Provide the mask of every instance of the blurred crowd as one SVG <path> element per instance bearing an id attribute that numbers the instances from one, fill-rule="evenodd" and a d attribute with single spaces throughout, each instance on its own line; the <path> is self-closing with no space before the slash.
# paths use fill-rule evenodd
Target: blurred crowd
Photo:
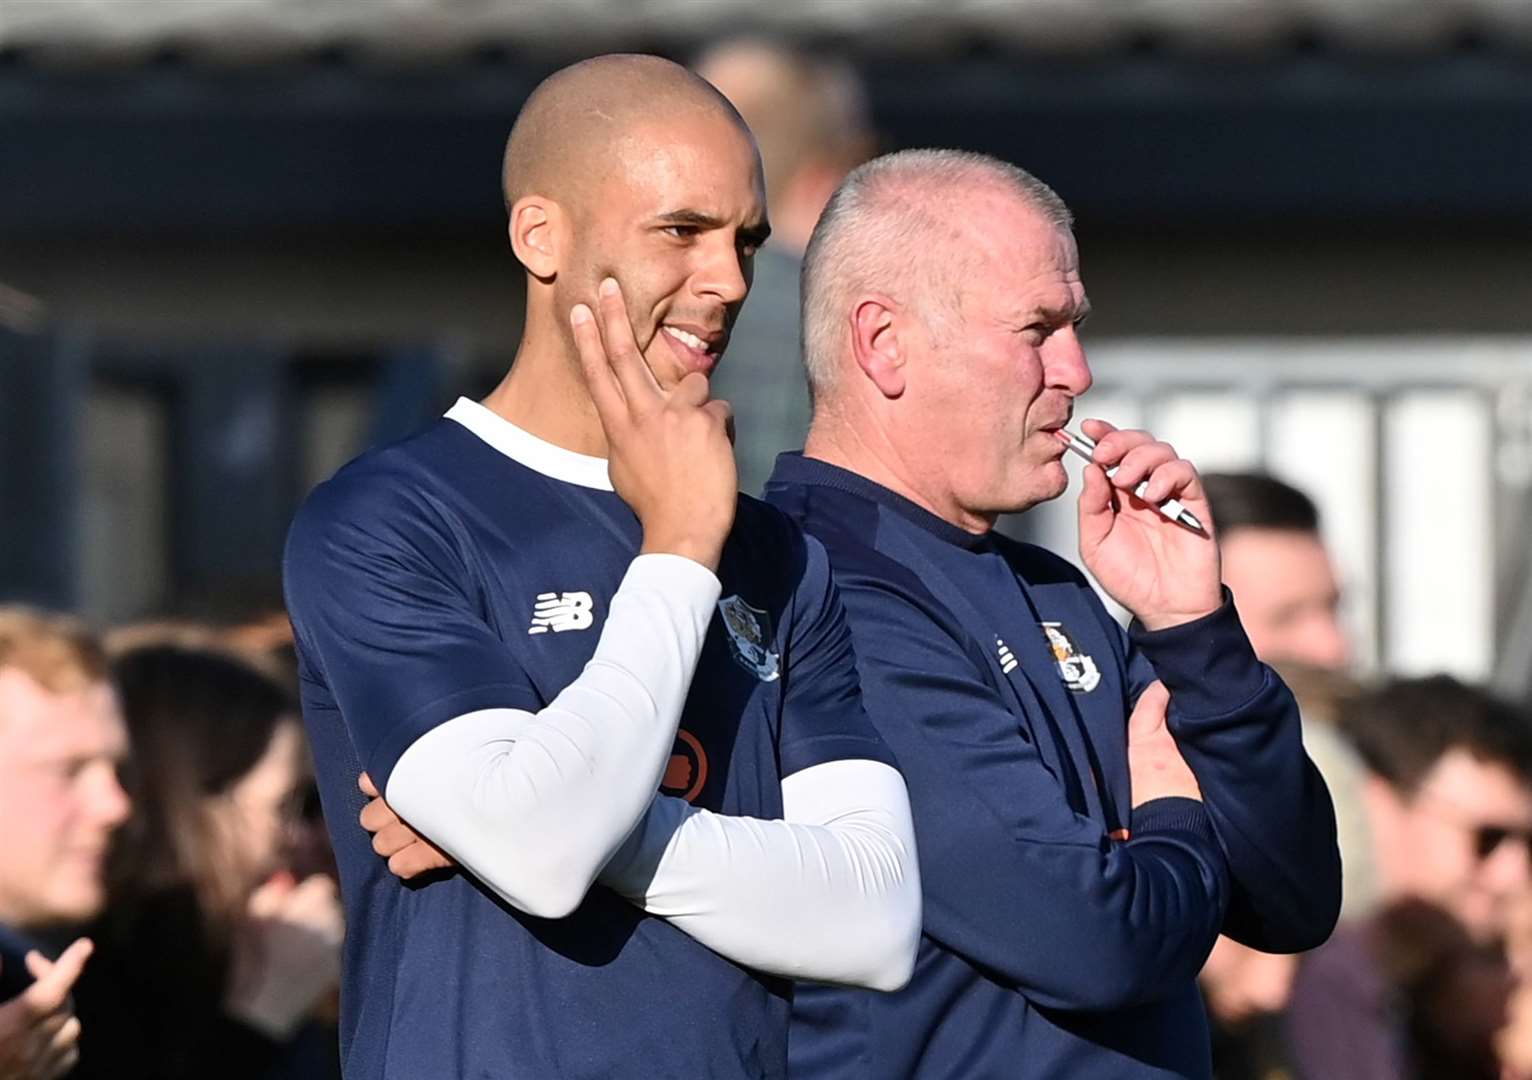
<path id="1" fill-rule="evenodd" d="M 302 734 L 291 640 L 281 610 L 256 611 L 222 624 L 161 620 L 97 631 L 66 615 L 0 606 L 0 959 L 0 1080 L 54 1077 L 315 1079 L 339 1075 L 335 1022 L 343 926 L 336 881 Z M 1532 716 L 1525 707 L 1449 677 L 1360 679 L 1339 615 L 1343 593 L 1312 500 L 1264 474 L 1207 475 L 1227 582 L 1256 651 L 1284 674 L 1303 707 L 1305 742 L 1335 799 L 1346 873 L 1344 918 L 1329 943 L 1305 956 L 1270 956 L 1222 938 L 1202 974 L 1220 1080 L 1293 1078 L 1532 1077 Z M 765 254 L 716 392 L 736 405 L 743 486 L 758 489 L 777 449 L 801 445 L 809 409 L 797 354 L 797 263 L 815 218 L 844 173 L 876 149 L 855 77 L 840 65 L 761 44 L 733 44 L 702 57 L 697 66 L 740 105 L 766 156 L 775 238 Z"/>
<path id="2" fill-rule="evenodd" d="M 334 1023 L 344 924 L 299 717 L 290 647 L 258 621 L 226 627 L 168 622 L 125 626 L 100 635 L 66 615 L 0 607 L 0 807 L 10 835 L 0 854 L 0 1037 L 0 1077 L 338 1077 Z"/>
<path id="3" fill-rule="evenodd" d="M 1305 745 L 1334 797 L 1345 876 L 1342 920 L 1327 944 L 1303 956 L 1272 956 L 1221 938 L 1202 973 L 1202 987 L 1214 1033 L 1214 1074 L 1221 1078 L 1331 1078 L 1524 1077 L 1532 1074 L 1532 848 L 1532 711 L 1447 675 L 1362 681 L 1350 672 L 1351 650 L 1339 617 L 1341 586 L 1324 544 L 1317 510 L 1305 494 L 1267 475 L 1210 474 L 1205 479 L 1218 528 L 1224 575 L 1257 653 L 1281 671 L 1301 704 Z"/>

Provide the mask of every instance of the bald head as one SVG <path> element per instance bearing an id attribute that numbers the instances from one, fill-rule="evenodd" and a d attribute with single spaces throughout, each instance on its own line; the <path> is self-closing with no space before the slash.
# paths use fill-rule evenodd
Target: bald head
<path id="1" fill-rule="evenodd" d="M 812 235 L 804 261 L 801 282 L 804 362 L 816 404 L 832 391 L 845 341 L 847 312 L 856 295 L 869 292 L 884 294 L 915 311 L 935 330 L 961 310 L 961 284 L 982 257 L 985 239 L 983 214 L 960 208 L 987 197 L 1020 200 L 1056 229 L 1069 230 L 1073 216 L 1052 189 L 1023 169 L 983 154 L 950 150 L 909 150 L 877 157 L 852 171 L 833 195 Z"/>
<path id="2" fill-rule="evenodd" d="M 519 113 L 506 146 L 501 178 L 507 208 L 526 195 L 538 194 L 562 202 L 576 200 L 611 163 L 616 146 L 642 127 L 701 112 L 727 118 L 748 135 L 748 130 L 733 107 L 713 86 L 683 67 L 659 57 L 635 54 L 616 54 L 597 57 L 566 67 L 547 78 L 534 90 Z"/>
<path id="3" fill-rule="evenodd" d="M 527 273 L 526 317 L 515 367 L 525 385 L 529 371 L 549 371 L 554 381 L 576 380 L 576 394 L 585 391 L 569 319 L 575 305 L 595 305 L 601 283 L 610 277 L 619 284 L 635 340 L 662 386 L 677 385 L 690 370 L 710 370 L 722 352 L 729 329 L 749 289 L 755 252 L 769 233 L 759 152 L 745 123 L 717 90 L 681 66 L 651 56 L 613 55 L 578 63 L 547 78 L 527 100 L 508 141 L 503 174 L 511 247 Z"/>

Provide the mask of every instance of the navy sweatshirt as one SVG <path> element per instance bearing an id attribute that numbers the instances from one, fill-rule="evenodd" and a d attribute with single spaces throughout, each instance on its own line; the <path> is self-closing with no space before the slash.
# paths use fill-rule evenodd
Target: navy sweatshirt
<path id="1" fill-rule="evenodd" d="M 1117 626 L 1077 568 L 1043 550 L 993 533 L 975 537 L 857 474 L 794 454 L 781 455 L 766 495 L 825 545 L 850 619 L 867 712 L 899 759 L 912 801 L 924 892 L 924 935 L 912 983 L 894 995 L 803 984 L 796 994 L 789 1057 L 794 1078 L 1205 1077 L 1210 1075 L 1207 1023 L 1194 979 L 1220 930 L 1267 951 L 1297 951 L 1323 942 L 1339 913 L 1340 868 L 1330 796 L 1301 747 L 1297 706 L 1278 677 L 1255 659 L 1228 596 L 1222 609 L 1194 623 L 1156 632 Z M 1132 811 L 1125 720 L 1141 690 L 1157 676 L 1171 690 L 1170 727 L 1199 782 L 1204 801 L 1160 798 Z"/>

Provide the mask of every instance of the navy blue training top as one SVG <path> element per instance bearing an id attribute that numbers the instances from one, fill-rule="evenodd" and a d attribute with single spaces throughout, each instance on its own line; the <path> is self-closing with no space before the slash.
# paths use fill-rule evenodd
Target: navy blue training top
<path id="1" fill-rule="evenodd" d="M 1339 909 L 1339 867 L 1329 795 L 1300 747 L 1296 705 L 1279 679 L 1253 657 L 1231 605 L 1195 623 L 1159 632 L 1122 632 L 1078 570 L 1044 550 L 991 533 L 976 537 L 857 474 L 794 454 L 781 456 L 766 495 L 825 545 L 850 618 L 868 714 L 898 756 L 910 791 L 923 882 L 924 934 L 912 983 L 894 995 L 802 985 L 795 1001 L 790 1057 L 794 1080 L 849 1077 L 1208 1077 L 1208 1031 L 1195 978 L 1219 929 L 1239 927 L 1253 944 L 1297 948 L 1324 939 Z M 1132 811 L 1124 721 L 1140 691 L 1157 675 L 1172 691 L 1171 729 L 1199 781 L 1205 802 L 1161 798 Z"/>
<path id="2" fill-rule="evenodd" d="M 461 402 L 446 418 L 410 440 L 359 458 L 310 495 L 291 529 L 285 563 L 286 590 L 297 638 L 304 712 L 348 915 L 340 1032 L 347 1080 L 422 1078 L 783 1077 L 790 986 L 737 966 L 597 884 L 570 918 L 542 921 L 508 906 L 465 873 L 407 887 L 392 876 L 356 819 L 363 804 L 356 777 L 365 768 L 382 788 L 401 753 L 424 731 L 464 713 L 495 706 L 539 711 L 577 677 L 594 651 L 611 598 L 640 545 L 640 524 L 616 493 L 586 484 L 605 464 L 543 443 L 471 403 Z M 849 634 L 822 549 L 777 511 L 743 496 L 718 572 L 723 593 L 696 670 L 662 791 L 725 814 L 780 818 L 782 777 L 831 759 L 893 760 L 862 712 Z"/>

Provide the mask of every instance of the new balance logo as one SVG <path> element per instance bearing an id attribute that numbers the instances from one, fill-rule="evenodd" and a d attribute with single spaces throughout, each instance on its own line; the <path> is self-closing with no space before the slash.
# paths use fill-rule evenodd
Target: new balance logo
<path id="1" fill-rule="evenodd" d="M 999 659 L 1002 665 L 1003 673 L 1008 674 L 1018 666 L 1018 662 L 1010 648 L 1005 644 L 1003 640 L 997 637 L 996 641 Z"/>
<path id="2" fill-rule="evenodd" d="M 593 599 L 587 591 L 557 593 L 551 592 L 537 595 L 531 625 L 528 631 L 529 635 L 545 633 L 550 630 L 557 632 L 588 629 L 593 623 Z"/>

